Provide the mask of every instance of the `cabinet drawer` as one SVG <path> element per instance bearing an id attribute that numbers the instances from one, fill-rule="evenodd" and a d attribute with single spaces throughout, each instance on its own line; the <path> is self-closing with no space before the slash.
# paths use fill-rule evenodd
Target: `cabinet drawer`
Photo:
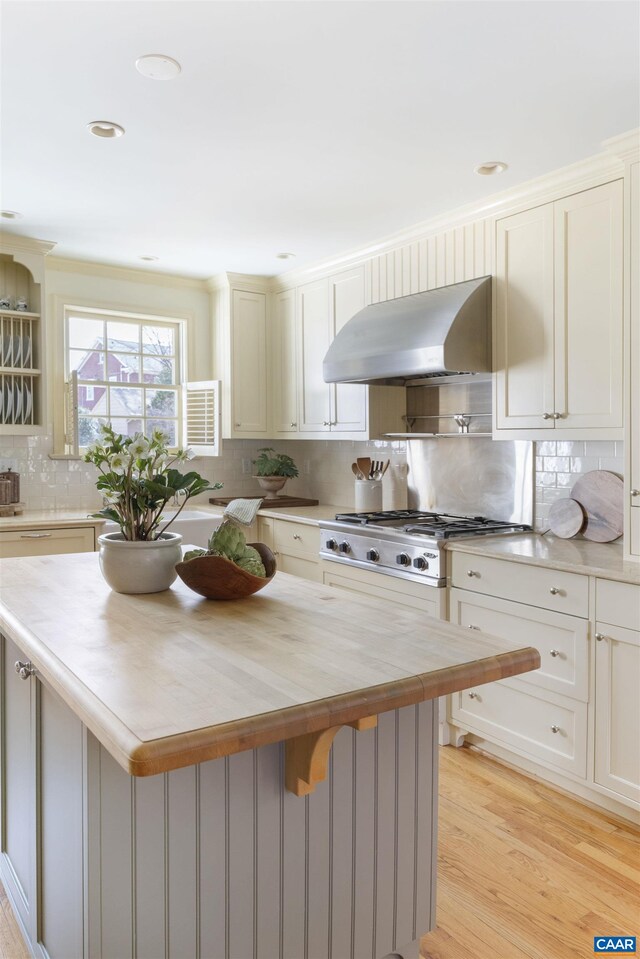
<path id="1" fill-rule="evenodd" d="M 490 740 L 509 746 L 526 755 L 537 758 L 582 777 L 586 777 L 587 705 L 542 691 L 524 691 L 508 682 L 499 682 L 457 693 L 452 696 L 451 716 L 455 723 Z"/>
<path id="2" fill-rule="evenodd" d="M 76 528 L 42 529 L 27 529 L 0 532 L 0 557 L 22 557 L 91 551 L 95 550 L 95 538 L 94 527 L 80 527 Z"/>
<path id="3" fill-rule="evenodd" d="M 596 618 L 600 621 L 630 629 L 640 630 L 640 587 L 635 585 L 599 579 L 596 582 Z"/>
<path id="4" fill-rule="evenodd" d="M 408 583 L 402 580 L 364 570 L 350 569 L 343 573 L 344 567 L 326 561 L 323 565 L 323 584 L 345 590 L 355 595 L 384 599 L 402 607 L 419 610 L 432 617 L 441 618 L 441 604 L 443 589 L 426 587 L 422 584 Z"/>
<path id="5" fill-rule="evenodd" d="M 277 567 L 280 571 L 315 582 L 322 582 L 322 574 L 320 561 L 316 561 L 285 553 L 278 552 L 276 556 Z"/>
<path id="6" fill-rule="evenodd" d="M 541 668 L 520 676 L 520 681 L 586 702 L 588 698 L 588 622 L 580 618 L 491 597 L 487 597 L 454 588 L 450 592 L 450 621 L 500 637 L 512 642 L 516 640 L 526 646 L 537 648 L 541 656 Z"/>
<path id="7" fill-rule="evenodd" d="M 518 563 L 473 554 L 465 554 L 457 551 L 452 553 L 452 586 L 581 617 L 588 618 L 588 578 L 582 575 Z"/>
<path id="8" fill-rule="evenodd" d="M 320 544 L 320 534 L 319 527 L 302 523 L 275 520 L 273 533 L 275 549 L 287 553 L 306 556 L 311 555 L 319 558 Z"/>

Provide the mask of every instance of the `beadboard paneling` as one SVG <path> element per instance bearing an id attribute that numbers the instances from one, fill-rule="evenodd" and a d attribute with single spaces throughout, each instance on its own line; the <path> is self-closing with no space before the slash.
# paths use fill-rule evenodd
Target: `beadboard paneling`
<path id="1" fill-rule="evenodd" d="M 368 267 L 370 302 L 374 303 L 488 275 L 493 271 L 493 243 L 490 218 L 484 218 L 434 235 L 372 258 Z"/>
<path id="2" fill-rule="evenodd" d="M 88 791 L 87 821 L 94 840 L 88 855 L 100 857 L 105 876 L 89 901 L 89 926 L 96 930 L 89 955 L 94 959 L 118 955 L 175 959 L 319 959 L 330 956 L 351 959 L 382 957 L 427 931 L 432 925 L 435 865 L 432 817 L 434 812 L 436 700 L 380 715 L 378 728 L 360 732 L 344 727 L 334 740 L 328 779 L 306 798 L 282 792 L 284 744 L 277 744 L 140 780 L 130 778 L 89 733 L 95 789 Z"/>

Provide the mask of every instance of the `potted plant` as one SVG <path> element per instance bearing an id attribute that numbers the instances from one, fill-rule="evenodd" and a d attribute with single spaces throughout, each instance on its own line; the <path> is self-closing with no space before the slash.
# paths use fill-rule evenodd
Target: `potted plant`
<path id="1" fill-rule="evenodd" d="M 261 448 L 257 451 L 260 455 L 252 462 L 256 469 L 254 477 L 266 492 L 266 499 L 276 499 L 279 490 L 283 488 L 288 478 L 297 477 L 299 472 L 292 458 L 286 454 L 278 453 L 272 448 Z"/>
<path id="2" fill-rule="evenodd" d="M 96 484 L 106 500 L 106 507 L 91 516 L 112 520 L 120 527 L 120 532 L 102 534 L 99 539 L 101 572 L 113 590 L 124 593 L 148 593 L 167 589 L 176 578 L 175 566 L 181 559 L 181 535 L 167 530 L 192 496 L 210 490 L 221 489 L 222 483 L 211 484 L 194 471 L 182 473 L 174 467 L 192 458 L 190 449 L 170 453 L 167 447 L 168 437 L 161 429 L 155 429 L 150 438 L 138 433 L 132 437 L 119 435 L 107 424 L 101 428 L 101 439 L 87 449 L 83 460 L 95 464 L 100 474 Z M 175 515 L 166 521 L 163 513 L 168 501 L 181 496 L 182 502 Z"/>

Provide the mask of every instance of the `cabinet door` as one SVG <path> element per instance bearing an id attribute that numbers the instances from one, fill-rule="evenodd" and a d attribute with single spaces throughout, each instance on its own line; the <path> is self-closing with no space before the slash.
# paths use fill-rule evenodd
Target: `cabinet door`
<path id="1" fill-rule="evenodd" d="M 622 427 L 623 337 L 623 181 L 616 181 L 555 202 L 555 412 L 561 414 L 556 426 L 561 429 Z"/>
<path id="2" fill-rule="evenodd" d="M 30 937 L 34 936 L 36 907 L 35 884 L 35 761 L 32 737 L 33 719 L 32 713 L 31 680 L 22 680 L 15 671 L 15 661 L 25 658 L 11 641 L 0 636 L 2 651 L 2 732 L 1 739 L 2 815 L 0 861 L 2 880 L 16 909 L 20 921 Z"/>
<path id="3" fill-rule="evenodd" d="M 0 557 L 21 557 L 93 551 L 95 547 L 95 532 L 93 527 L 85 527 L 50 529 L 32 529 L 24 528 L 20 530 L 0 532 Z"/>
<path id="4" fill-rule="evenodd" d="M 496 373 L 496 429 L 553 429 L 554 389 L 553 335 L 554 331 L 553 256 L 553 204 L 547 204 L 498 221 L 497 228 L 495 369 Z"/>
<path id="5" fill-rule="evenodd" d="M 273 335 L 273 424 L 276 433 L 296 433 L 298 428 L 297 403 L 297 379 L 295 290 L 289 290 L 278 293 L 274 298 L 274 310 L 272 327 Z"/>
<path id="6" fill-rule="evenodd" d="M 638 695 L 638 678 L 640 674 L 640 632 L 599 622 L 596 624 L 595 745 L 595 781 L 621 795 L 640 803 L 640 699 Z"/>
<path id="7" fill-rule="evenodd" d="M 267 379 L 266 294 L 234 290 L 232 298 L 232 326 L 231 347 L 232 393 L 231 398 L 233 431 L 235 435 L 261 436 L 267 433 L 267 410 L 266 387 Z"/>
<path id="8" fill-rule="evenodd" d="M 328 432 L 330 428 L 331 414 L 330 402 L 331 388 L 324 381 L 322 375 L 322 361 L 327 351 L 330 340 L 329 313 L 329 289 L 327 279 L 307 283 L 298 289 L 298 310 L 299 404 L 298 402 L 300 432 Z"/>
<path id="9" fill-rule="evenodd" d="M 631 505 L 640 511 L 640 163 L 633 163 L 630 169 L 630 188 L 631 198 L 630 221 L 630 366 L 629 374 L 630 399 L 629 424 L 627 434 L 629 444 Z M 640 520 L 637 516 L 633 518 L 636 530 L 640 530 Z M 636 556 L 640 556 L 640 540 L 633 551 Z"/>
<path id="10" fill-rule="evenodd" d="M 364 266 L 332 276 L 329 280 L 331 333 L 333 339 L 351 318 L 365 306 Z M 331 391 L 332 406 L 330 419 L 332 432 L 365 432 L 367 428 L 367 386 L 355 384 L 336 384 Z"/>

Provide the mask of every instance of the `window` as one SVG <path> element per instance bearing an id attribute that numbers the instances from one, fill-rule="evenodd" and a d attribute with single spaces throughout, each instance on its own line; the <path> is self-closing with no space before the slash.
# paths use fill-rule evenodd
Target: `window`
<path id="1" fill-rule="evenodd" d="M 149 433 L 155 428 L 161 428 L 169 435 L 169 446 L 181 446 L 181 386 L 183 381 L 181 362 L 181 324 L 154 317 L 141 317 L 87 310 L 69 307 L 65 312 L 66 380 L 75 372 L 77 376 L 77 414 L 79 447 L 86 447 L 98 437 L 100 425 L 108 422 L 120 433 L 131 436 L 138 432 Z"/>

